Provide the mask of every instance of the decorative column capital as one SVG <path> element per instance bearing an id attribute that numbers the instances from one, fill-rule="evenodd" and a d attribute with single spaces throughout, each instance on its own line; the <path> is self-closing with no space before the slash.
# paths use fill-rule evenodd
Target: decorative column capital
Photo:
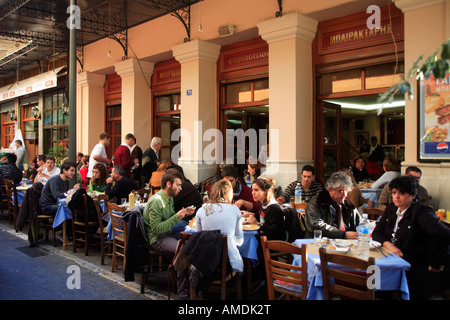
<path id="1" fill-rule="evenodd" d="M 122 78 L 131 75 L 138 75 L 136 74 L 142 75 L 146 77 L 150 77 L 153 73 L 154 67 L 154 63 L 149 61 L 139 61 L 133 58 L 119 62 L 114 65 L 116 73 Z"/>
<path id="2" fill-rule="evenodd" d="M 408 11 L 419 9 L 426 7 L 446 2 L 444 1 L 446 0 L 426 0 L 428 1 L 420 0 L 393 0 L 396 6 L 397 7 L 402 10 L 403 14 L 404 13 Z"/>
<path id="3" fill-rule="evenodd" d="M 172 51 L 175 59 L 181 63 L 186 62 L 197 60 L 204 60 L 216 63 L 218 59 L 220 54 L 220 50 L 221 46 L 216 44 L 201 40 L 195 40 L 172 47 Z"/>
<path id="4" fill-rule="evenodd" d="M 102 74 L 98 74 L 86 71 L 84 71 L 77 75 L 77 85 L 86 86 L 104 87 L 106 76 Z"/>
<path id="5" fill-rule="evenodd" d="M 295 38 L 301 39 L 311 43 L 314 39 L 317 31 L 318 21 L 298 13 L 291 13 L 283 16 L 258 23 L 257 26 L 259 30 L 259 34 L 263 39 L 269 43 Z"/>

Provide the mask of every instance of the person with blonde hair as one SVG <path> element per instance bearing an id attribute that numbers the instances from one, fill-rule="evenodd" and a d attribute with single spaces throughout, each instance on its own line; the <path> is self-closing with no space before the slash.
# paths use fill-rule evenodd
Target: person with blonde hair
<path id="1" fill-rule="evenodd" d="M 249 216 L 251 222 L 255 219 L 260 222 L 260 229 L 262 234 L 266 236 L 270 240 L 279 240 L 286 241 L 286 228 L 284 218 L 284 214 L 281 207 L 275 199 L 275 187 L 274 189 L 275 181 L 271 178 L 260 177 L 253 181 L 252 188 L 252 193 L 253 199 L 259 203 L 260 209 L 259 213 L 253 217 L 252 213 L 246 212 L 244 213 L 244 217 Z"/>
<path id="2" fill-rule="evenodd" d="M 222 234 L 227 235 L 228 254 L 231 266 L 233 271 L 243 273 L 243 261 L 237 247 L 243 244 L 244 238 L 242 224 L 242 216 L 238 207 L 232 203 L 233 199 L 233 188 L 230 182 L 225 179 L 221 179 L 214 184 L 210 192 L 209 202 L 205 203 L 197 212 L 196 217 L 196 231 L 215 230 L 220 230 Z"/>

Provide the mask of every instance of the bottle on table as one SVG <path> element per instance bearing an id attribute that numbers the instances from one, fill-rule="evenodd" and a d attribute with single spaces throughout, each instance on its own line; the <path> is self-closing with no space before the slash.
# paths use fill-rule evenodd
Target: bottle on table
<path id="1" fill-rule="evenodd" d="M 300 183 L 297 183 L 297 185 L 295 189 L 295 193 L 294 191 L 295 197 L 294 202 L 297 203 L 302 203 L 302 190 L 300 186 Z"/>
<path id="2" fill-rule="evenodd" d="M 358 256 L 366 258 L 369 256 L 370 242 L 370 236 L 371 228 L 369 219 L 367 214 L 363 214 L 363 218 L 360 222 L 357 228 L 358 234 L 358 241 L 357 252 Z"/>

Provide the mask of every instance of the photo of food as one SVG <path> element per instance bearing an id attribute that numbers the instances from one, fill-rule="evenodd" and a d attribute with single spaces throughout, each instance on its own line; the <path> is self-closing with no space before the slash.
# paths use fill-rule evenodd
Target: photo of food
<path id="1" fill-rule="evenodd" d="M 422 160 L 429 159 L 444 159 L 450 157 L 449 147 L 443 148 L 440 144 L 450 145 L 449 128 L 450 130 L 450 73 L 445 78 L 436 80 L 432 75 L 429 79 L 421 79 L 420 92 L 419 118 L 421 138 L 420 149 L 420 155 Z"/>

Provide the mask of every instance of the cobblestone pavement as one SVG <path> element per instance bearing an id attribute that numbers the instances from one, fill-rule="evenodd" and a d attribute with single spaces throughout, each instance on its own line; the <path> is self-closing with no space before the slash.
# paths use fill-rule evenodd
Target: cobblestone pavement
<path id="1" fill-rule="evenodd" d="M 39 246 L 30 248 L 26 231 L 16 233 L 12 226 L 2 217 L 0 221 L 0 300 L 162 300 L 166 299 L 167 284 L 163 283 L 160 286 L 160 293 L 147 288 L 145 294 L 140 294 L 138 282 L 124 282 L 121 271 L 111 273 L 111 259 L 107 257 L 107 264 L 102 267 L 100 263 L 100 253 L 93 248 L 88 257 L 84 256 L 83 250 L 79 249 L 77 253 L 72 253 L 72 245 L 63 250 L 60 242 L 56 248 L 52 246 L 50 241 L 40 240 Z"/>

